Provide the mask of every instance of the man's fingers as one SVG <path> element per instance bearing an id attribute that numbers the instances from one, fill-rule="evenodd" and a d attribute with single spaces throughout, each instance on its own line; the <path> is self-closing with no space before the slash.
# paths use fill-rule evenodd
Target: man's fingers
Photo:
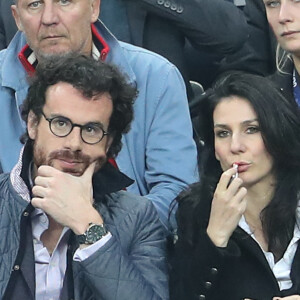
<path id="1" fill-rule="evenodd" d="M 53 167 L 46 165 L 41 165 L 38 169 L 37 175 L 44 177 L 52 177 L 55 172 L 57 171 L 59 170 L 57 170 Z"/>
<path id="2" fill-rule="evenodd" d="M 43 187 L 35 185 L 32 189 L 32 192 L 35 197 L 43 198 L 46 197 L 46 189 Z"/>
<path id="3" fill-rule="evenodd" d="M 35 185 L 35 186 L 48 187 L 49 187 L 49 178 L 47 177 L 37 176 L 34 181 Z"/>
<path id="4" fill-rule="evenodd" d="M 89 181 L 90 182 L 91 182 L 93 174 L 94 174 L 94 172 L 96 165 L 96 161 L 95 161 L 91 163 L 82 175 L 81 178 L 82 178 Z"/>
<path id="5" fill-rule="evenodd" d="M 33 207 L 43 209 L 43 203 L 46 201 L 42 198 L 36 197 L 34 197 L 31 199 L 31 203 Z"/>

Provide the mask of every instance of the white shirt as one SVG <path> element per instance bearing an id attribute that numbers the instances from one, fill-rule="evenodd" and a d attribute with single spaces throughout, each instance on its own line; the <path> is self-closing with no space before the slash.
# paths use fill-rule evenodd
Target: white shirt
<path id="1" fill-rule="evenodd" d="M 44 231 L 48 229 L 49 223 L 48 218 L 44 212 L 40 209 L 35 209 L 31 216 L 34 251 L 36 280 L 36 300 L 50 300 L 59 299 L 60 294 L 63 284 L 67 263 L 67 246 L 69 235 L 71 231 L 69 228 L 65 227 L 62 232 L 58 242 L 51 256 L 41 240 L 41 236 Z M 111 234 L 109 233 L 100 240 L 92 245 L 83 249 L 77 249 L 73 256 L 73 260 L 81 262 L 93 254 L 111 238 Z"/>

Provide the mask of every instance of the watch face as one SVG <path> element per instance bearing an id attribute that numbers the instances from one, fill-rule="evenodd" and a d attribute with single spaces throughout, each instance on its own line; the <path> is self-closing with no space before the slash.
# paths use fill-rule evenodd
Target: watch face
<path id="1" fill-rule="evenodd" d="M 81 235 L 77 235 L 77 240 L 79 243 L 80 244 L 92 244 L 98 241 L 99 240 L 108 233 L 108 232 L 104 225 L 101 225 L 90 223 L 90 226 L 85 233 Z"/>
<path id="2" fill-rule="evenodd" d="M 103 234 L 102 226 L 96 225 L 92 226 L 91 226 L 88 231 L 86 236 L 88 241 L 93 243 L 97 241 L 102 238 Z"/>
<path id="3" fill-rule="evenodd" d="M 102 238 L 107 232 L 104 226 L 93 224 L 88 230 L 86 234 L 86 241 L 91 244 L 94 243 Z"/>

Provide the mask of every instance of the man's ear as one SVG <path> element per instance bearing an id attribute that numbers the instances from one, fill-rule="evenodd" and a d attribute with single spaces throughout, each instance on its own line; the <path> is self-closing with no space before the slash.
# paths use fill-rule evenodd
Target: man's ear
<path id="1" fill-rule="evenodd" d="M 92 23 L 96 22 L 99 16 L 100 12 L 100 6 L 101 0 L 91 0 L 91 23 Z"/>
<path id="2" fill-rule="evenodd" d="M 30 110 L 29 114 L 28 115 L 27 124 L 27 128 L 28 134 L 30 138 L 30 139 L 35 140 L 37 134 L 38 120 L 37 116 Z"/>
<path id="3" fill-rule="evenodd" d="M 111 134 L 107 136 L 107 141 L 105 151 L 106 155 L 109 150 L 114 138 L 114 136 L 115 135 Z"/>
<path id="4" fill-rule="evenodd" d="M 20 19 L 17 5 L 11 5 L 11 8 L 12 14 L 15 20 L 15 22 L 17 26 L 20 31 L 23 31 L 23 27 Z"/>

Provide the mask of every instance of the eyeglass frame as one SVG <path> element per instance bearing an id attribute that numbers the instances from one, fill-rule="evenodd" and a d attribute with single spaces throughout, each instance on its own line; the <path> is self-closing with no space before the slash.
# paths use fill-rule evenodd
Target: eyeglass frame
<path id="1" fill-rule="evenodd" d="M 75 123 L 74 123 L 68 118 L 64 116 L 56 116 L 52 118 L 47 118 L 43 111 L 41 113 L 46 120 L 47 120 L 49 124 L 49 128 L 52 134 L 58 137 L 60 137 L 62 138 L 67 136 L 73 131 L 74 127 L 79 127 L 80 129 L 80 136 L 83 142 L 90 145 L 94 145 L 101 142 L 105 136 L 109 135 L 109 132 L 104 130 L 101 126 L 99 126 L 102 131 L 103 131 L 103 135 L 99 141 L 92 143 L 86 142 L 83 137 L 82 134 L 82 132 L 83 128 L 92 123 L 94 122 L 90 122 L 83 125 Z M 52 121 L 58 118 L 62 118 L 70 122 L 71 126 L 71 130 L 65 135 L 61 136 L 54 133 L 51 127 Z"/>

